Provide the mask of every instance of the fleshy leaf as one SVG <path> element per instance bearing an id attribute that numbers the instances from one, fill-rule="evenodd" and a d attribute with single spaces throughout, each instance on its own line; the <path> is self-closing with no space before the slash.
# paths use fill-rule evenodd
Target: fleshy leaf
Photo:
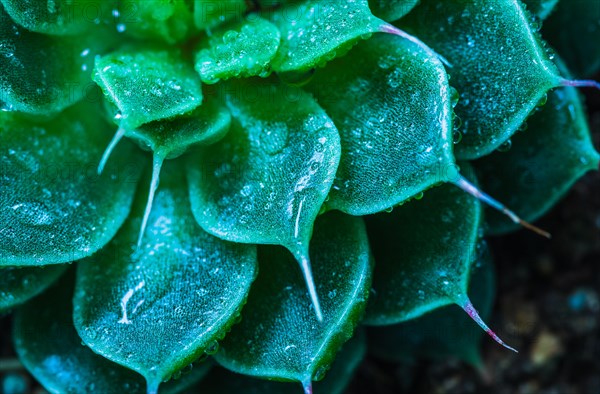
<path id="1" fill-rule="evenodd" d="M 139 224 L 142 216 L 144 193 L 140 193 L 133 214 L 114 240 L 90 262 L 83 263 L 78 267 L 76 288 L 74 299 L 74 323 L 83 341 L 94 351 L 117 363 L 128 367 L 142 374 L 148 382 L 148 392 L 155 392 L 160 383 L 204 354 L 216 351 L 218 342 L 237 318 L 256 273 L 256 250 L 254 246 L 233 244 L 211 236 L 200 229 L 190 211 L 186 187 L 182 172 L 175 162 L 165 164 L 165 178 L 163 186 L 158 192 L 140 248 L 136 246 Z"/>
<path id="2" fill-rule="evenodd" d="M 386 23 L 372 15 L 369 9 L 367 0 L 305 0 L 300 2 L 285 5 L 275 10 L 272 14 L 272 20 L 278 27 L 281 33 L 282 40 L 279 50 L 272 63 L 274 71 L 282 72 L 306 70 L 324 64 L 332 59 L 345 53 L 359 40 L 375 32 L 379 32 Z"/>
<path id="3" fill-rule="evenodd" d="M 291 251 L 303 267 L 309 289 L 314 299 L 314 293 L 308 257 L 308 245 L 314 221 L 330 189 L 339 161 L 340 153 L 339 136 L 333 123 L 311 96 L 296 88 L 261 80 L 230 85 L 227 92 L 227 102 L 234 119 L 230 132 L 223 140 L 207 149 L 200 150 L 188 163 L 188 178 L 190 185 L 190 198 L 195 217 L 205 230 L 221 238 L 234 242 L 283 245 Z M 315 308 L 318 314 L 318 301 L 315 300 Z"/>
<path id="4" fill-rule="evenodd" d="M 481 367 L 482 363 L 479 349 L 483 331 L 463 311 L 453 304 L 433 311 L 416 319 L 391 326 L 369 328 L 368 335 L 369 351 L 376 356 L 392 362 L 411 361 L 415 358 L 425 357 L 437 359 L 451 357 L 457 357 L 477 368 Z M 491 312 L 495 290 L 493 266 L 490 252 L 485 243 L 479 243 L 478 248 L 479 259 L 471 266 L 469 289 L 469 295 L 479 310 L 483 319 L 488 318 Z"/>
<path id="5" fill-rule="evenodd" d="M 536 17 L 542 20 L 546 19 L 555 9 L 560 0 L 522 0 L 525 5 L 527 10 L 531 12 Z"/>
<path id="6" fill-rule="evenodd" d="M 339 168 L 327 204 L 327 208 L 338 209 L 354 215 L 364 215 L 381 211 L 404 201 L 437 183 L 450 180 L 456 175 L 452 147 L 451 93 L 443 65 L 418 45 L 406 39 L 387 35 L 380 35 L 357 45 L 349 55 L 335 60 L 324 69 L 317 72 L 307 89 L 314 93 L 317 99 L 334 121 L 340 133 L 342 152 Z"/>
<path id="7" fill-rule="evenodd" d="M 453 66 L 449 71 L 452 77 L 451 84 L 460 92 L 460 99 L 454 111 L 462 121 L 462 141 L 454 147 L 457 159 L 474 159 L 490 153 L 508 139 L 518 128 L 548 90 L 562 83 L 557 70 L 548 57 L 536 33 L 531 27 L 520 2 L 516 0 L 481 1 L 452 1 L 422 0 L 418 6 L 399 22 L 399 26 L 414 34 L 448 60 Z"/>
<path id="8" fill-rule="evenodd" d="M 118 111 L 115 118 L 123 129 L 131 130 L 150 122 L 169 118 L 189 112 L 201 105 L 202 101 L 201 82 L 193 67 L 184 60 L 179 53 L 173 51 L 148 49 L 137 51 L 119 51 L 104 56 L 96 60 L 94 79 L 100 86 L 109 100 L 117 107 Z"/>
<path id="9" fill-rule="evenodd" d="M 498 152 L 474 162 L 483 188 L 507 203 L 526 220 L 533 221 L 539 218 L 553 206 L 586 171 L 598 169 L 600 156 L 594 148 L 582 103 L 578 91 L 572 87 L 562 87 L 549 92 L 547 102 L 526 121 L 527 129 L 516 134 L 505 151 Z M 500 234 L 516 230 L 520 227 L 496 212 L 490 211 L 485 213 L 489 233 Z M 563 65 L 558 63 L 564 73 L 568 74 Z"/>
<path id="10" fill-rule="evenodd" d="M 194 0 L 194 20 L 196 27 L 203 30 L 213 28 L 222 23 L 229 20 L 241 18 L 247 7 L 247 2 L 244 0 L 221 0 L 217 1 L 211 0 Z"/>
<path id="11" fill-rule="evenodd" d="M 66 270 L 66 265 L 61 265 L 57 266 L 27 268 L 15 267 L 6 267 L 0 269 L 0 312 L 11 308 L 24 302 L 41 293 L 59 277 Z"/>
<path id="12" fill-rule="evenodd" d="M 473 259 L 480 223 L 481 211 L 480 202 L 452 185 L 443 185 L 427 191 L 421 200 L 416 200 L 395 209 L 390 213 L 383 213 L 367 218 L 367 227 L 376 264 L 374 273 L 372 294 L 369 300 L 365 322 L 370 325 L 386 325 L 398 323 L 420 316 L 439 307 L 458 302 L 460 298 L 466 295 L 469 276 L 469 269 Z"/>
<path id="13" fill-rule="evenodd" d="M 0 266 L 22 265 L 29 266 L 71 262 L 91 255 L 110 241 L 128 215 L 142 167 L 140 156 L 131 144 L 125 144 L 116 149 L 114 161 L 101 176 L 97 175 L 95 167 L 109 138 L 107 131 L 111 126 L 95 106 L 82 102 L 49 121 L 36 121 L 6 112 L 0 112 L 0 232 L 2 240 L 0 244 Z"/>
<path id="14" fill-rule="evenodd" d="M 293 382 L 282 382 L 265 380 L 234 373 L 222 368 L 214 368 L 210 373 L 196 388 L 196 392 L 206 394 L 288 394 L 295 391 L 299 391 Z M 366 351 L 364 330 L 359 330 L 348 342 L 344 344 L 324 379 L 315 383 L 313 389 L 314 394 L 342 394 L 345 388 L 350 382 L 353 374 L 362 360 Z"/>
<path id="15" fill-rule="evenodd" d="M 562 0 L 558 5 L 556 10 L 544 24 L 543 33 L 550 43 L 561 55 L 568 65 L 570 70 L 578 77 L 588 77 L 600 71 L 600 27 L 600 5 L 597 1 L 577 0 L 566 1 Z"/>
<path id="16" fill-rule="evenodd" d="M 323 309 L 323 321 L 319 322 L 310 309 L 310 301 L 306 294 L 301 274 L 291 262 L 291 257 L 283 248 L 268 246 L 259 247 L 260 274 L 252 289 L 242 316 L 242 322 L 233 328 L 222 343 L 220 352 L 215 355 L 217 361 L 231 371 L 258 377 L 297 381 L 309 386 L 311 381 L 321 377 L 328 368 L 342 344 L 349 339 L 364 310 L 371 280 L 371 261 L 367 236 L 362 219 L 348 216 L 338 212 L 332 212 L 320 217 L 315 224 L 315 232 L 311 242 L 311 257 L 315 267 L 314 273 Z"/>
<path id="17" fill-rule="evenodd" d="M 15 22 L 32 32 L 53 35 L 71 35 L 83 33 L 91 28 L 96 27 L 109 12 L 109 1 L 87 0 L 54 0 L 50 1 L 30 0 L 0 0 L 6 11 Z"/>
<path id="18" fill-rule="evenodd" d="M 13 332 L 15 347 L 21 361 L 31 374 L 51 393 L 87 394 L 91 392 L 106 393 L 124 393 L 139 394 L 146 393 L 144 381 L 141 375 L 99 356 L 83 345 L 73 325 L 72 308 L 72 275 L 68 275 L 42 297 L 37 298 L 16 312 Z M 168 382 L 161 389 L 161 394 L 175 394 L 191 386 L 204 377 L 210 368 L 210 362 L 199 365 L 195 365 L 191 372 L 179 379 Z"/>
<path id="19" fill-rule="evenodd" d="M 203 82 L 211 84 L 220 80 L 234 77 L 267 76 L 270 72 L 270 63 L 277 51 L 280 41 L 280 33 L 276 26 L 266 20 L 255 15 L 238 22 L 223 26 L 217 31 L 202 40 L 195 58 L 195 67 Z"/>
<path id="20" fill-rule="evenodd" d="M 193 14 L 188 0 L 120 0 L 115 12 L 114 13 L 117 31 L 137 38 L 149 40 L 160 40 L 170 44 L 176 43 L 185 39 L 194 31 L 193 20 Z"/>
<path id="21" fill-rule="evenodd" d="M 374 15 L 386 21 L 391 22 L 395 21 L 407 14 L 418 4 L 420 0 L 369 0 L 369 5 Z"/>
<path id="22" fill-rule="evenodd" d="M 90 77 L 94 62 L 95 55 L 111 46 L 114 41 L 110 35 L 105 34 L 102 39 L 98 39 L 98 34 L 87 34 L 80 37 L 53 37 L 31 32 L 15 24 L 0 4 L 0 6 L 0 85 L 0 104 L 4 104 L 2 110 L 12 110 L 37 114 L 47 114 L 61 111 L 87 95 L 91 98 L 93 93 Z"/>
<path id="23" fill-rule="evenodd" d="M 189 114 L 170 119 L 154 121 L 143 125 L 136 129 L 125 131 L 124 135 L 138 141 L 144 146 L 153 151 L 156 156 L 167 159 L 176 158 L 185 152 L 187 148 L 196 145 L 211 145 L 224 137 L 229 129 L 231 122 L 231 116 L 226 107 L 220 104 L 215 100 L 206 100 L 202 105 Z"/>

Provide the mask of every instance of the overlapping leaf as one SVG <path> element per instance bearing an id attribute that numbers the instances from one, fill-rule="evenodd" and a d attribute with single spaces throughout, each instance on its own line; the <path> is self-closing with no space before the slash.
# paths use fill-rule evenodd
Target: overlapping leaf
<path id="1" fill-rule="evenodd" d="M 361 43 L 347 56 L 337 59 L 322 70 L 318 70 L 313 80 L 307 87 L 332 118 L 340 132 L 342 155 L 339 168 L 327 204 L 328 208 L 337 209 L 356 215 L 368 214 L 381 211 L 402 202 L 437 183 L 450 180 L 456 173 L 452 151 L 451 95 L 446 73 L 440 61 L 414 42 L 398 37 L 381 35 Z"/>
<path id="2" fill-rule="evenodd" d="M 481 338 L 484 333 L 464 312 L 454 305 L 450 305 L 433 311 L 414 320 L 405 322 L 396 325 L 381 327 L 370 327 L 368 333 L 369 352 L 388 361 L 411 361 L 415 358 L 424 357 L 437 359 L 451 357 L 458 357 L 476 367 L 482 366 L 479 348 Z M 489 250 L 484 243 L 479 243 L 477 251 L 478 257 L 470 268 L 469 295 L 478 309 L 482 318 L 486 319 L 490 315 L 495 291 L 493 267 Z"/>
<path id="3" fill-rule="evenodd" d="M 195 31 L 193 21 L 193 14 L 189 0 L 120 0 L 117 5 L 114 14 L 117 30 L 122 33 L 141 39 L 161 41 L 171 44 L 179 42 L 187 38 L 191 33 Z"/>
<path id="4" fill-rule="evenodd" d="M 147 49 L 149 50 L 125 50 L 111 53 L 96 60 L 94 80 L 98 83 L 111 103 L 119 110 L 115 115 L 117 122 L 126 130 L 131 130 L 150 122 L 169 118 L 189 112 L 201 105 L 202 99 L 201 81 L 192 66 L 182 59 L 180 54 L 176 51 Z"/>
<path id="5" fill-rule="evenodd" d="M 571 71 L 578 77 L 589 77 L 600 70 L 600 32 L 600 4 L 594 1 L 580 0 L 563 1 L 558 4 L 557 9 L 544 24 L 543 35 L 560 54 L 567 63 Z"/>
<path id="6" fill-rule="evenodd" d="M 196 388 L 197 392 L 205 394 L 288 394 L 295 391 L 299 391 L 292 382 L 282 382 L 259 379 L 233 373 L 222 368 L 214 368 L 208 376 Z M 362 360 L 366 351 L 366 347 L 364 331 L 360 330 L 341 349 L 324 379 L 314 384 L 313 393 L 318 394 L 341 394 L 350 382 L 355 371 Z"/>
<path id="7" fill-rule="evenodd" d="M 204 83 L 215 83 L 222 79 L 227 79 L 233 77 L 269 76 L 271 68 L 270 62 L 277 52 L 280 42 L 280 33 L 276 26 L 264 19 L 254 15 L 235 23 L 226 25 L 202 40 L 195 58 L 195 67 Z"/>
<path id="8" fill-rule="evenodd" d="M 138 154 L 130 144 L 124 144 L 116 150 L 114 160 L 102 175 L 98 176 L 95 169 L 102 153 L 103 147 L 108 143 L 110 126 L 95 106 L 84 102 L 67 110 L 57 117 L 48 121 L 33 121 L 22 116 L 0 111 L 0 158 L 1 162 L 0 193 L 0 266 L 21 265 L 40 265 L 70 262 L 89 256 L 104 246 L 115 234 L 128 215 L 142 167 Z"/>
<path id="9" fill-rule="evenodd" d="M 372 33 L 380 31 L 386 23 L 378 18 L 374 17 L 369 9 L 367 0 L 306 0 L 298 2 L 292 2 L 277 9 L 271 13 L 273 23 L 279 27 L 282 39 L 279 50 L 273 61 L 273 70 L 280 72 L 306 70 L 323 64 L 347 52 L 356 42 Z"/>
<path id="10" fill-rule="evenodd" d="M 69 275 L 48 291 L 44 297 L 40 297 L 18 310 L 15 316 L 14 333 L 15 346 L 20 359 L 32 375 L 51 393 L 87 394 L 91 392 L 106 393 L 126 393 L 139 394 L 146 393 L 144 382 L 141 376 L 96 354 L 82 344 L 73 325 L 72 308 L 72 275 Z M 168 382 L 160 391 L 165 394 L 174 394 L 182 391 L 199 381 L 209 370 L 210 364 L 206 363 L 192 369 L 190 373 L 178 380 Z"/>
<path id="11" fill-rule="evenodd" d="M 374 15 L 386 21 L 391 22 L 395 21 L 407 14 L 418 4 L 419 0 L 369 0 L 369 5 Z"/>
<path id="12" fill-rule="evenodd" d="M 137 371 L 147 379 L 149 392 L 154 392 L 160 383 L 204 354 L 215 352 L 219 341 L 234 322 L 244 302 L 256 272 L 256 250 L 253 246 L 228 243 L 208 235 L 199 228 L 190 211 L 182 171 L 171 162 L 165 166 L 165 183 L 157 193 L 153 210 L 140 247 L 135 246 L 143 206 L 138 199 L 134 212 L 124 227 L 110 244 L 90 262 L 83 263 L 78 267 L 76 292 L 74 298 L 74 321 L 81 338 L 91 349 L 111 360 Z"/>
<path id="13" fill-rule="evenodd" d="M 600 156 L 594 147 L 579 94 L 574 87 L 561 87 L 549 93 L 546 104 L 542 107 L 527 120 L 527 128 L 513 136 L 509 151 L 495 153 L 479 160 L 475 164 L 483 188 L 504 201 L 523 216 L 525 220 L 532 221 L 536 220 L 552 207 L 585 172 L 598 169 Z M 515 224 L 496 212 L 486 212 L 488 231 L 493 234 L 499 234 L 518 229 Z"/>
<path id="14" fill-rule="evenodd" d="M 561 83 L 557 70 L 544 50 L 536 32 L 531 27 L 521 4 L 516 0 L 500 0 L 491 2 L 480 0 L 451 1 L 423 0 L 417 7 L 399 22 L 399 26 L 414 34 L 446 58 L 453 66 L 450 70 L 452 84 L 461 95 L 455 110 L 462 121 L 462 141 L 454 147 L 458 159 L 473 159 L 488 154 L 505 142 L 516 131 L 547 91 Z"/>
<path id="15" fill-rule="evenodd" d="M 536 17 L 542 20 L 546 19 L 554 10 L 559 2 L 559 0 L 523 0 L 523 2 L 526 6 L 526 9 L 530 12 Z"/>
<path id="16" fill-rule="evenodd" d="M 42 292 L 58 278 L 66 268 L 65 264 L 56 266 L 27 268 L 17 267 L 4 267 L 0 269 L 0 312 L 7 310 L 26 301 Z"/>
<path id="17" fill-rule="evenodd" d="M 34 32 L 53 35 L 71 35 L 84 33 L 104 21 L 110 13 L 108 1 L 86 0 L 80 0 L 76 1 L 66 0 L 41 1 L 37 0 L 1 0 L 2 5 L 14 21 L 28 30 Z"/>
<path id="18" fill-rule="evenodd" d="M 0 4 L 0 77 L 0 101 L 4 106 L 3 110 L 11 110 L 44 115 L 59 112 L 87 95 L 92 97 L 93 91 L 90 76 L 93 66 L 94 56 L 110 47 L 115 39 L 108 34 L 103 34 L 102 30 L 79 37 L 53 37 L 31 32 L 15 24 Z M 99 35 L 103 35 L 103 39 L 99 40 Z"/>
<path id="19" fill-rule="evenodd" d="M 368 218 L 367 226 L 376 264 L 374 274 L 372 295 L 369 300 L 365 322 L 371 325 L 386 325 L 398 323 L 420 316 L 439 307 L 455 303 L 461 303 L 466 296 L 470 267 L 473 260 L 481 214 L 480 202 L 452 185 L 444 185 L 428 190 L 421 200 L 416 200 L 395 209 L 390 213 L 383 213 Z"/>
<path id="20" fill-rule="evenodd" d="M 342 343 L 349 339 L 362 313 L 370 287 L 371 265 L 367 236 L 362 219 L 333 212 L 320 217 L 316 223 L 314 236 L 311 242 L 311 256 L 315 268 L 314 273 L 323 308 L 323 322 L 319 323 L 310 309 L 310 302 L 306 294 L 300 273 L 290 261 L 292 257 L 281 248 L 259 247 L 260 274 L 253 287 L 243 314 L 242 322 L 229 333 L 215 357 L 220 364 L 235 372 L 259 377 L 302 382 L 307 388 L 312 380 L 320 378 L 333 360 Z"/>
<path id="21" fill-rule="evenodd" d="M 310 292 L 314 296 L 308 253 L 308 246 L 314 221 L 330 189 L 339 161 L 340 153 L 339 136 L 331 120 L 310 95 L 298 89 L 268 81 L 256 81 L 232 84 L 227 89 L 227 102 L 234 119 L 230 132 L 223 140 L 190 158 L 188 169 L 192 207 L 195 217 L 205 230 L 221 238 L 234 242 L 283 245 L 290 250 L 302 265 Z M 315 298 L 315 310 L 319 313 L 318 302 Z"/>

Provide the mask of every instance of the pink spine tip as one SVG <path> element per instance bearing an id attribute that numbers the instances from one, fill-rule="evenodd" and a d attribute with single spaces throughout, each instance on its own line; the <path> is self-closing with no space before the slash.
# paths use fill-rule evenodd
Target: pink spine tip
<path id="1" fill-rule="evenodd" d="M 304 390 L 304 394 L 313 394 L 312 381 L 310 380 L 308 380 L 302 383 L 302 385 Z"/>
<path id="2" fill-rule="evenodd" d="M 491 330 L 481 318 L 479 314 L 472 304 L 470 300 L 467 299 L 462 305 L 460 305 L 463 309 L 469 316 L 472 319 L 491 337 L 498 343 L 504 347 L 516 353 L 519 353 L 516 349 L 506 344 L 496 333 Z"/>
<path id="3" fill-rule="evenodd" d="M 559 82 L 562 86 L 581 87 L 589 87 L 594 88 L 598 90 L 600 90 L 600 82 L 592 80 L 569 80 L 563 79 Z"/>

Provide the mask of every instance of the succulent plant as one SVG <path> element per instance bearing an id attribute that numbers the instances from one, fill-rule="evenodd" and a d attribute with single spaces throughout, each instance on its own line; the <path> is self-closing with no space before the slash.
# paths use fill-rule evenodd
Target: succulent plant
<path id="1" fill-rule="evenodd" d="M 521 225 L 545 234 L 527 222 L 540 218 L 585 171 L 598 169 L 599 157 L 592 144 L 577 86 L 600 86 L 594 81 L 572 79 L 570 67 L 582 78 L 600 69 L 597 39 L 581 40 L 583 34 L 599 35 L 597 8 L 590 2 L 565 5 L 555 0 L 371 0 L 226 0 L 0 0 L 0 161 L 0 311 L 14 311 L 13 343 L 22 363 L 47 390 L 58 393 L 217 392 L 288 393 L 290 382 L 302 383 L 306 393 L 316 392 L 341 393 L 367 349 L 384 359 L 455 355 L 477 365 L 479 338 L 484 331 L 511 350 L 485 323 L 494 294 L 491 256 L 483 236 L 514 231 Z M 550 14 L 548 36 L 566 58 L 565 64 L 541 37 L 540 24 Z"/>

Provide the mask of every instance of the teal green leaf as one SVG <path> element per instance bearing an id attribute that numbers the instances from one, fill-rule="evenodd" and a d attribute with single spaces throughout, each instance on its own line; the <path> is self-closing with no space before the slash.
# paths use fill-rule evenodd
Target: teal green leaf
<path id="1" fill-rule="evenodd" d="M 416 319 L 391 326 L 369 328 L 368 335 L 369 351 L 376 356 L 392 362 L 410 361 L 423 357 L 438 359 L 443 359 L 449 357 L 457 357 L 477 368 L 482 365 L 480 353 L 480 342 L 484 332 L 459 308 L 455 305 L 450 305 L 433 311 Z M 478 248 L 478 258 L 471 267 L 469 290 L 470 297 L 484 319 L 488 318 L 491 312 L 495 290 L 493 266 L 490 252 L 485 243 L 479 243 Z"/>
<path id="2" fill-rule="evenodd" d="M 25 268 L 17 267 L 7 267 L 0 269 L 0 311 L 4 311 L 22 303 L 41 293 L 59 277 L 66 270 L 66 265 L 56 265 L 58 266 Z"/>
<path id="3" fill-rule="evenodd" d="M 18 310 L 15 316 L 13 335 L 16 350 L 21 361 L 30 373 L 51 393 L 87 394 L 91 392 L 141 394 L 146 392 L 143 378 L 139 374 L 112 362 L 96 354 L 82 343 L 73 325 L 72 308 L 72 275 L 68 275 L 42 297 L 37 298 Z M 170 381 L 161 388 L 161 394 L 174 394 L 182 391 L 196 383 L 206 375 L 211 365 L 205 364 L 193 367 L 190 373 L 177 380 Z"/>
<path id="4" fill-rule="evenodd" d="M 39 114 L 46 114 L 58 112 L 87 96 L 91 98 L 93 84 L 89 83 L 95 55 L 111 46 L 114 40 L 106 33 L 100 41 L 97 34 L 87 34 L 82 37 L 53 37 L 30 32 L 14 23 L 0 4 L 0 71 L 0 101 L 4 111 L 11 110 Z M 103 34 L 100 30 L 98 34 Z"/>
<path id="5" fill-rule="evenodd" d="M 169 118 L 187 113 L 201 105 L 202 97 L 201 82 L 193 67 L 184 60 L 179 53 L 173 51 L 148 49 L 139 51 L 119 51 L 104 56 L 96 60 L 94 79 L 102 89 L 108 99 L 119 110 L 114 117 L 123 129 L 130 130 L 150 122 Z"/>
<path id="6" fill-rule="evenodd" d="M 268 76 L 271 70 L 270 61 L 276 54 L 280 41 L 280 33 L 276 26 L 266 20 L 253 14 L 239 22 L 223 26 L 219 30 L 204 38 L 200 43 L 195 59 L 195 67 L 203 82 L 212 84 L 224 79 L 235 77 Z"/>
<path id="7" fill-rule="evenodd" d="M 500 0 L 491 2 L 466 0 L 452 1 L 422 0 L 418 6 L 399 22 L 399 26 L 416 36 L 446 58 L 453 67 L 449 69 L 452 84 L 461 95 L 455 110 L 456 114 L 462 119 L 462 141 L 454 147 L 457 159 L 474 159 L 490 153 L 507 140 L 518 128 L 548 90 L 562 83 L 558 71 L 547 55 L 537 34 L 530 25 L 520 2 L 513 0 Z"/>
<path id="8" fill-rule="evenodd" d="M 526 121 L 527 128 L 512 137 L 509 151 L 498 152 L 474 162 L 483 189 L 492 193 L 521 215 L 526 221 L 534 221 L 548 211 L 571 187 L 579 178 L 589 171 L 598 169 L 600 157 L 593 144 L 580 96 L 576 88 L 570 87 L 562 87 L 548 93 L 547 102 Z M 518 226 L 495 211 L 487 210 L 485 216 L 490 234 L 501 234 L 516 230 Z"/>
<path id="9" fill-rule="evenodd" d="M 339 168 L 327 204 L 328 208 L 341 210 L 354 215 L 370 214 L 381 211 L 404 201 L 437 183 L 450 180 L 457 174 L 452 151 L 452 127 L 451 94 L 446 73 L 441 62 L 420 46 L 406 39 L 388 35 L 381 35 L 358 44 L 348 56 L 334 60 L 324 69 L 317 71 L 314 78 L 307 86 L 334 121 L 340 133 L 342 152 Z"/>
<path id="10" fill-rule="evenodd" d="M 544 36 L 561 55 L 568 65 L 570 70 L 578 77 L 588 77 L 600 71 L 600 36 L 600 6 L 596 1 L 576 0 L 563 0 L 558 5 L 556 10 L 544 24 L 543 32 Z"/>
<path id="11" fill-rule="evenodd" d="M 247 8 L 247 2 L 244 0 L 221 0 L 217 1 L 211 0 L 194 0 L 194 21 L 197 28 L 202 30 L 213 28 L 224 22 L 241 18 Z"/>
<path id="12" fill-rule="evenodd" d="M 419 0 L 369 0 L 369 5 L 374 15 L 386 21 L 391 22 L 395 21 L 407 14 L 419 3 Z"/>
<path id="13" fill-rule="evenodd" d="M 193 21 L 193 13 L 188 0 L 122 0 L 116 9 L 118 12 L 115 16 L 116 28 L 119 32 L 134 37 L 147 40 L 157 40 L 172 44 L 182 41 L 187 38 L 195 31 Z"/>
<path id="14" fill-rule="evenodd" d="M 322 65 L 338 56 L 344 54 L 357 42 L 362 38 L 366 38 L 372 33 L 381 31 L 386 23 L 372 15 L 369 9 L 367 0 L 306 0 L 277 8 L 272 14 L 272 21 L 278 26 L 282 38 L 280 48 L 272 63 L 273 70 L 281 72 L 305 70 Z"/>
<path id="15" fill-rule="evenodd" d="M 308 254 L 308 244 L 311 236 L 313 223 L 331 187 L 340 158 L 339 135 L 332 121 L 310 95 L 296 88 L 261 80 L 231 84 L 227 90 L 227 103 L 234 119 L 230 132 L 223 140 L 207 149 L 200 150 L 188 163 L 188 178 L 190 185 L 190 198 L 194 215 L 204 229 L 215 236 L 234 242 L 283 245 L 291 251 L 303 267 L 310 293 L 314 297 Z M 319 314 L 318 301 L 315 301 L 315 310 Z"/>
<path id="16" fill-rule="evenodd" d="M 52 120 L 36 121 L 6 112 L 0 112 L 0 230 L 2 241 L 0 245 L 0 266 L 20 265 L 29 266 L 71 262 L 93 254 L 111 240 L 128 215 L 142 167 L 139 155 L 130 144 L 124 144 L 116 150 L 114 161 L 100 177 L 95 168 L 110 137 L 107 132 L 112 127 L 104 119 L 103 115 L 95 106 L 82 102 Z"/>
<path id="17" fill-rule="evenodd" d="M 105 1 L 89 0 L 55 0 L 51 1 L 29 0 L 0 0 L 6 11 L 15 22 L 32 32 L 54 35 L 71 35 L 83 33 L 91 28 L 95 28 L 107 16 L 110 11 L 109 2 Z"/>
<path id="18" fill-rule="evenodd" d="M 315 224 L 315 232 L 311 242 L 311 256 L 315 268 L 314 273 L 323 308 L 323 321 L 319 322 L 310 310 L 310 301 L 305 292 L 300 272 L 291 263 L 291 256 L 281 248 L 263 246 L 259 248 L 260 274 L 252 288 L 247 304 L 243 311 L 241 323 L 233 328 L 222 343 L 220 352 L 215 355 L 217 362 L 233 372 L 264 378 L 302 382 L 306 387 L 310 386 L 310 381 L 321 378 L 330 365 L 342 344 L 351 337 L 355 327 L 362 315 L 370 287 L 371 263 L 367 236 L 362 219 L 348 216 L 338 212 L 331 212 L 320 217 Z"/>
<path id="19" fill-rule="evenodd" d="M 196 388 L 196 392 L 206 394 L 288 394 L 295 391 L 299 391 L 293 382 L 283 382 L 259 379 L 231 372 L 223 368 L 214 368 L 207 377 L 200 382 Z M 344 390 L 351 380 L 355 371 L 366 353 L 365 335 L 363 330 L 358 330 L 354 337 L 344 344 L 324 379 L 315 383 L 313 389 L 314 394 L 342 394 Z"/>
<path id="20" fill-rule="evenodd" d="M 547 18 L 554 11 L 556 7 L 560 0 L 523 0 L 523 3 L 526 5 L 526 9 L 534 15 L 537 19 L 543 20 Z M 568 0 L 564 2 L 566 3 L 570 1 Z M 570 3 L 574 3 L 572 0 Z"/>
<path id="21" fill-rule="evenodd" d="M 143 193 L 139 194 L 133 214 L 113 241 L 90 261 L 79 265 L 74 300 L 74 320 L 76 329 L 83 340 L 92 350 L 117 363 L 135 370 L 146 378 L 149 392 L 155 392 L 159 384 L 204 354 L 216 351 L 218 342 L 237 318 L 256 273 L 256 250 L 254 246 L 229 243 L 208 235 L 198 226 L 191 213 L 183 173 L 174 161 L 165 165 L 165 181 L 157 194 L 141 246 L 136 246 L 137 233 L 144 208 Z"/>
<path id="22" fill-rule="evenodd" d="M 481 217 L 481 207 L 479 201 L 452 185 L 444 185 L 428 190 L 420 200 L 415 200 L 395 209 L 390 213 L 382 213 L 368 218 L 367 227 L 376 264 L 371 295 L 364 323 L 371 325 L 390 325 L 418 317 L 437 308 L 454 303 L 461 303 L 466 296 L 470 267 L 473 260 Z"/>
<path id="23" fill-rule="evenodd" d="M 157 157 L 169 159 L 177 157 L 184 153 L 189 147 L 197 145 L 212 145 L 224 137 L 229 129 L 231 122 L 231 116 L 226 107 L 215 100 L 206 100 L 202 105 L 190 113 L 170 119 L 159 120 L 144 124 L 137 129 L 127 130 L 124 135 L 138 141 L 142 146 L 150 149 Z"/>

